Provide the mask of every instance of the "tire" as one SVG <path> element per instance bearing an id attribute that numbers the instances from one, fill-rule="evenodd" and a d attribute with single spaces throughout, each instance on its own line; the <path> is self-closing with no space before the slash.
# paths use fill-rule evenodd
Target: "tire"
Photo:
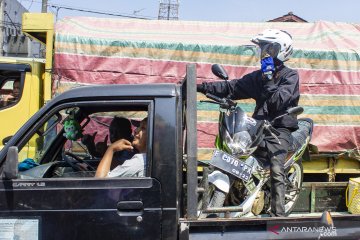
<path id="1" fill-rule="evenodd" d="M 301 160 L 299 160 L 293 164 L 289 170 L 286 174 L 285 197 L 285 216 L 287 216 L 291 213 L 295 206 L 297 201 L 299 198 L 303 180 L 303 168 Z"/>
<path id="2" fill-rule="evenodd" d="M 213 208 L 218 208 L 223 207 L 226 196 L 226 193 L 223 192 L 217 189 L 216 188 L 210 200 L 208 207 Z"/>
<path id="3" fill-rule="evenodd" d="M 207 205 L 206 208 L 218 208 L 223 206 L 226 197 L 226 193 L 223 192 L 219 190 L 213 185 L 211 184 L 207 190 L 206 190 L 209 197 L 209 201 L 204 203 Z M 206 214 L 202 213 L 202 209 L 204 202 L 202 198 L 201 198 L 198 203 L 198 217 L 201 218 L 205 218 L 209 216 L 214 214 Z"/>
<path id="4" fill-rule="evenodd" d="M 209 195 L 208 199 L 209 200 L 205 202 L 204 197 L 205 193 L 204 192 L 200 198 L 199 197 L 197 209 L 198 211 L 198 217 L 201 218 L 206 218 L 207 214 L 202 213 L 204 203 L 205 204 L 206 204 L 208 208 L 209 202 L 211 202 L 211 199 L 214 192 L 214 187 L 210 185 L 207 190 L 206 188 L 205 190 L 208 197 Z"/>
<path id="5" fill-rule="evenodd" d="M 203 207 L 202 207 L 204 203 L 203 197 L 204 197 L 204 192 L 199 199 L 198 201 L 198 205 L 197 207 L 198 211 L 202 210 Z M 207 195 L 210 196 L 212 196 L 213 192 L 212 188 L 209 187 L 209 188 L 204 191 L 207 191 Z M 206 203 L 204 204 L 207 204 L 208 206 L 209 202 L 208 202 Z"/>

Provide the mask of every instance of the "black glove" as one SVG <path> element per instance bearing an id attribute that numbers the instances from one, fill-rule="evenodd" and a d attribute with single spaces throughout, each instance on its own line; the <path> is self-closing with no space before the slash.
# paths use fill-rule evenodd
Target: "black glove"
<path id="1" fill-rule="evenodd" d="M 205 93 L 205 89 L 204 84 L 197 84 L 197 92 Z"/>

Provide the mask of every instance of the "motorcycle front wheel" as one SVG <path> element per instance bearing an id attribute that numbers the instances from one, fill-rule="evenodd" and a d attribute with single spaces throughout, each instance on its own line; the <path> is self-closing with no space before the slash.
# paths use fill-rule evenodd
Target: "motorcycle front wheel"
<path id="1" fill-rule="evenodd" d="M 217 189 L 216 188 L 214 185 L 210 184 L 208 189 L 204 190 L 207 191 L 208 199 L 203 199 L 204 196 L 202 196 L 198 203 L 198 217 L 201 218 L 205 218 L 209 216 L 209 214 L 206 214 L 202 213 L 203 208 L 204 209 L 211 208 L 218 208 L 222 207 L 226 197 L 226 193 L 223 192 Z"/>
<path id="2" fill-rule="evenodd" d="M 286 175 L 285 196 L 285 215 L 287 216 L 291 213 L 294 208 L 299 197 L 302 186 L 303 178 L 303 169 L 302 162 L 298 161 L 293 164 L 289 170 Z"/>

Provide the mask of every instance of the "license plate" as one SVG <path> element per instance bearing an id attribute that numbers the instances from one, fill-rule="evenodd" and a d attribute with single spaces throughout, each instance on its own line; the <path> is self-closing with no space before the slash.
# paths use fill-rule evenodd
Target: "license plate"
<path id="1" fill-rule="evenodd" d="M 247 181 L 250 179 L 252 171 L 252 166 L 251 166 L 236 158 L 220 150 L 214 150 L 212 158 L 210 162 L 210 165 L 214 166 L 220 169 L 241 179 L 245 181 Z"/>

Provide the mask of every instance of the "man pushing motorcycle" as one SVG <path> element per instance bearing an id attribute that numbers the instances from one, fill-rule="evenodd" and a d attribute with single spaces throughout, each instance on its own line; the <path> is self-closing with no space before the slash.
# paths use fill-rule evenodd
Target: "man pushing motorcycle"
<path id="1" fill-rule="evenodd" d="M 274 29 L 268 29 L 254 37 L 251 41 L 256 44 L 260 51 L 260 55 L 261 69 L 248 74 L 239 79 L 235 79 L 227 82 L 205 82 L 197 85 L 197 91 L 204 94 L 209 93 L 219 97 L 225 97 L 235 100 L 253 98 L 256 102 L 256 106 L 253 114 L 253 118 L 259 120 L 267 120 L 270 122 L 279 116 L 285 113 L 287 109 L 298 106 L 299 96 L 299 77 L 297 71 L 284 66 L 284 62 L 288 60 L 293 52 L 292 39 L 291 35 L 285 31 Z M 256 152 L 267 153 L 263 155 L 270 164 L 271 198 L 271 208 L 270 215 L 276 217 L 285 216 L 285 172 L 284 165 L 287 155 L 289 146 L 292 144 L 291 132 L 298 129 L 298 122 L 295 116 L 291 115 L 286 115 L 275 120 L 272 126 L 281 134 L 276 138 L 269 133 L 265 135 L 263 148 L 259 147 Z"/>

